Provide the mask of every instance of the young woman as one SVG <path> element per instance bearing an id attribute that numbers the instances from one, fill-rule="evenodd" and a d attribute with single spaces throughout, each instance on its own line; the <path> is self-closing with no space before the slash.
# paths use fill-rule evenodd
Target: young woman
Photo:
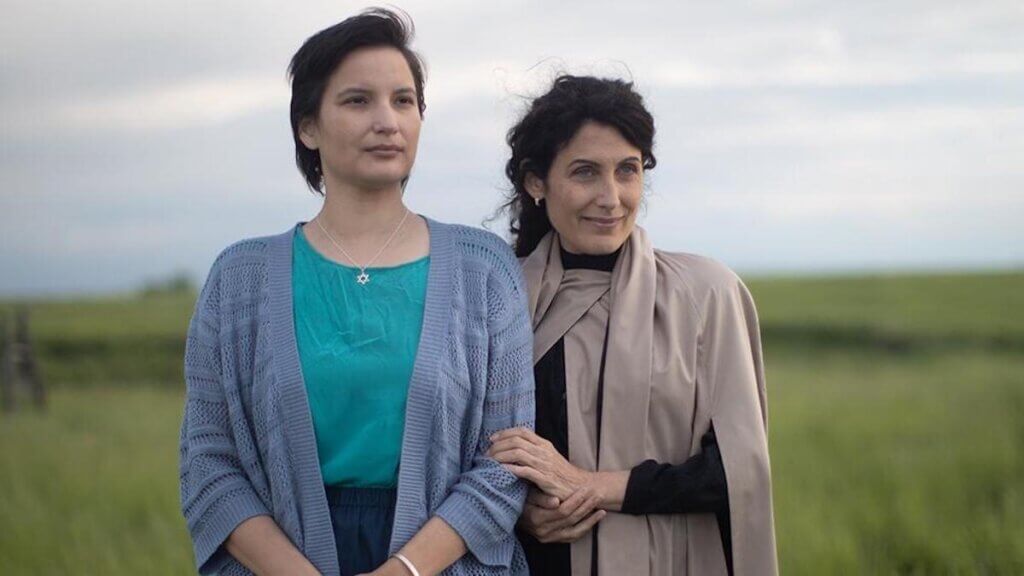
<path id="1" fill-rule="evenodd" d="M 523 259 L 533 323 L 538 433 L 516 429 L 495 434 L 491 454 L 533 485 L 520 528 L 532 574 L 588 576 L 768 575 L 777 573 L 766 431 L 766 401 L 758 326 L 753 301 L 739 278 L 723 265 L 701 256 L 657 251 L 634 219 L 643 200 L 645 171 L 654 168 L 654 121 L 631 84 L 615 80 L 562 76 L 547 94 L 537 98 L 507 138 L 512 151 L 506 170 L 515 192 L 509 202 L 516 253 Z"/>
<path id="2" fill-rule="evenodd" d="M 408 46 L 412 27 L 391 11 L 371 10 L 322 31 L 307 40 L 292 59 L 291 121 L 298 165 L 310 187 L 324 196 L 323 207 L 310 222 L 294 226 L 282 234 L 237 242 L 219 256 L 200 295 L 188 332 L 185 363 L 187 393 L 180 452 L 181 499 L 200 573 L 428 575 L 448 569 L 448 574 L 526 574 L 525 559 L 513 531 L 526 495 L 526 485 L 486 455 L 489 434 L 511 427 L 532 427 L 534 412 L 530 327 L 520 269 L 510 249 L 497 237 L 479 230 L 444 224 L 410 213 L 402 199 L 415 158 L 424 107 L 422 64 Z"/>

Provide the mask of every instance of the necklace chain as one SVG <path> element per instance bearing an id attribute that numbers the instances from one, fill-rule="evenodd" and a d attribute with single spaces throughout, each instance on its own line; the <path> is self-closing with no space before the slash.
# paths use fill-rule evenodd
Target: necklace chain
<path id="1" fill-rule="evenodd" d="M 341 245 L 327 230 L 320 221 L 319 216 L 313 220 L 328 239 L 342 254 L 360 270 L 360 274 L 356 277 L 356 281 L 363 286 L 370 281 L 370 277 L 366 271 L 388 247 L 404 224 L 409 215 L 410 211 L 406 208 L 404 215 L 388 239 L 371 259 L 364 265 L 360 265 Z"/>

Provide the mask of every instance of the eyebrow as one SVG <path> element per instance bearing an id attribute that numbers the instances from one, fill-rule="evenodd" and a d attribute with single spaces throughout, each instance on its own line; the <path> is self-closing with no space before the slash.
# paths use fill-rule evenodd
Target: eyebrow
<path id="1" fill-rule="evenodd" d="M 601 164 L 598 161 L 586 158 L 576 158 L 571 161 L 568 166 L 572 167 L 578 164 L 583 165 L 588 165 L 597 166 Z M 624 163 L 633 162 L 640 163 L 642 162 L 640 158 L 636 156 L 629 156 L 616 162 L 616 165 L 620 165 Z"/>
<path id="2" fill-rule="evenodd" d="M 357 86 L 343 89 L 337 93 L 336 97 L 340 98 L 351 95 L 368 95 L 374 92 L 372 89 Z M 394 90 L 393 94 L 415 94 L 415 89 L 411 87 L 401 87 Z"/>
<path id="3" fill-rule="evenodd" d="M 346 88 L 338 92 L 336 96 L 343 96 L 357 94 L 362 95 L 371 93 L 372 91 L 366 88 L 358 87 L 349 87 L 351 88 Z"/>

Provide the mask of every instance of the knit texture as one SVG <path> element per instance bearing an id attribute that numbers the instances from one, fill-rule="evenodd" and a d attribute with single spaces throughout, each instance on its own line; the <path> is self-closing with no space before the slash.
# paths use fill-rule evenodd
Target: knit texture
<path id="1" fill-rule="evenodd" d="M 227 537 L 244 519 L 269 513 L 289 538 L 324 575 L 338 575 L 338 561 L 295 338 L 291 276 L 293 228 L 283 234 L 237 242 L 219 255 L 201 292 L 188 331 L 185 356 L 186 402 L 180 441 L 181 506 L 193 541 L 197 569 L 204 574 L 250 574 L 222 546 Z M 391 552 L 399 550 L 433 515 L 442 518 L 464 539 L 470 552 L 443 573 L 455 576 L 527 574 L 527 567 L 513 528 L 525 502 L 526 486 L 486 454 L 489 434 L 510 427 L 533 427 L 534 413 L 531 330 L 520 267 L 509 247 L 491 232 L 429 221 L 431 258 L 422 331 L 408 393 Z"/>

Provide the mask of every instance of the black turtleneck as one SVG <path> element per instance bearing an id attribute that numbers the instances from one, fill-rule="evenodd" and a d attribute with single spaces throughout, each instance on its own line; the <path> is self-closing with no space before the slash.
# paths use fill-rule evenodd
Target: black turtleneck
<path id="1" fill-rule="evenodd" d="M 631 470 L 621 512 L 629 514 L 713 513 L 717 516 L 728 568 L 732 575 L 731 540 L 727 486 L 724 468 L 713 428 L 701 438 L 702 451 L 680 464 L 660 463 L 654 460 L 643 461 Z M 536 400 L 536 432 L 551 442 L 563 457 L 568 458 L 568 435 L 564 346 L 562 338 L 535 364 Z M 560 576 L 569 574 L 571 569 L 569 545 L 563 543 L 543 544 L 520 530 L 518 534 L 525 551 L 531 574 L 538 576 Z M 584 255 L 561 251 L 563 269 L 588 269 L 612 272 L 621 249 L 606 255 Z M 603 394 L 603 368 L 599 376 L 598 395 Z M 598 443 L 601 435 L 599 413 L 598 430 Z M 599 397 L 598 412 L 603 409 Z M 596 562 L 592 573 L 596 575 Z"/>
<path id="2" fill-rule="evenodd" d="M 577 269 L 588 269 L 608 272 L 612 272 L 617 261 L 621 251 L 621 247 L 613 253 L 602 255 L 576 254 L 561 249 L 560 253 L 562 266 L 564 270 Z"/>

